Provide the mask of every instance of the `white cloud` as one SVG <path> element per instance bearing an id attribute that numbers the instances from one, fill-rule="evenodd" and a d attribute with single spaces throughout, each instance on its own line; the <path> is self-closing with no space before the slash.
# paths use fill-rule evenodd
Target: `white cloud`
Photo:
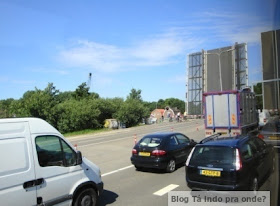
<path id="1" fill-rule="evenodd" d="M 260 36 L 261 32 L 270 31 L 268 30 L 273 30 L 272 22 L 263 19 L 257 16 L 251 14 L 229 13 L 222 13 L 218 14 L 215 12 L 205 12 L 201 14 L 204 18 L 204 24 L 208 24 L 210 25 L 204 29 L 212 34 L 211 35 L 218 40 L 227 41 L 233 44 L 233 43 L 237 42 L 242 43 L 244 42 L 250 44 L 260 43 Z"/>
<path id="2" fill-rule="evenodd" d="M 208 11 L 189 16 L 185 23 L 180 23 L 167 29 L 163 33 L 149 36 L 135 43 L 132 42 L 130 46 L 124 47 L 108 44 L 104 44 L 84 39 L 73 41 L 71 45 L 67 45 L 59 50 L 58 59 L 64 66 L 101 72 L 121 72 L 145 67 L 162 66 L 185 61 L 185 56 L 189 53 L 196 52 L 206 47 L 208 43 L 225 42 L 232 45 L 236 42 L 253 44 L 260 43 L 260 33 L 272 29 L 270 23 L 265 21 L 257 16 L 247 14 L 231 13 L 224 13 L 212 11 Z"/>
<path id="3" fill-rule="evenodd" d="M 78 40 L 68 47 L 60 50 L 58 57 L 59 61 L 70 67 L 89 68 L 97 71 L 104 72 L 126 71 L 128 70 L 135 69 L 135 67 L 143 67 L 167 65 L 178 61 L 178 57 L 186 55 L 186 50 L 193 49 L 201 43 L 200 39 L 196 40 L 189 34 L 184 34 L 180 32 L 176 29 L 173 29 L 163 34 L 151 36 L 150 38 L 143 40 L 128 47 L 118 47 L 114 45 L 104 44 L 99 43 L 86 40 Z"/>

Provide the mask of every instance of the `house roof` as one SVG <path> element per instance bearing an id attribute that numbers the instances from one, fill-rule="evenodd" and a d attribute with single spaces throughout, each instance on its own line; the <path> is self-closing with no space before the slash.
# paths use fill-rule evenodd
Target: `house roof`
<path id="1" fill-rule="evenodd" d="M 161 113 L 163 116 L 163 114 L 165 110 L 163 109 L 156 109 L 152 111 L 152 113 L 157 112 L 157 113 Z"/>

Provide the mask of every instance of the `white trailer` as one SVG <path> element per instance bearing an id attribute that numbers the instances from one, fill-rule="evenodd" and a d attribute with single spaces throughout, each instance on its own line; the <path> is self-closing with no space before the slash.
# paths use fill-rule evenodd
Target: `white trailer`
<path id="1" fill-rule="evenodd" d="M 258 128 L 258 122 L 256 106 L 256 98 L 254 93 L 249 90 L 244 90 L 240 91 L 236 90 L 230 90 L 232 91 L 212 92 L 204 93 L 203 96 L 205 123 L 205 132 L 206 136 L 207 136 L 219 133 L 223 134 L 236 135 L 247 133 L 254 130 Z"/>

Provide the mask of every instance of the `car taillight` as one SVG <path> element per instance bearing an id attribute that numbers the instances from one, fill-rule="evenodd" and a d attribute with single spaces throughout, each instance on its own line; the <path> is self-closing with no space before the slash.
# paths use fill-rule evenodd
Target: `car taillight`
<path id="1" fill-rule="evenodd" d="M 188 157 L 186 162 L 186 166 L 188 166 L 192 155 L 194 151 L 195 147 L 193 147 Z"/>
<path id="2" fill-rule="evenodd" d="M 260 135 L 259 133 L 258 138 L 263 139 L 264 139 L 264 137 L 261 133 Z"/>
<path id="3" fill-rule="evenodd" d="M 166 151 L 162 150 L 156 150 L 152 151 L 151 155 L 156 156 L 162 156 L 166 154 Z"/>
<path id="4" fill-rule="evenodd" d="M 137 150 L 136 149 L 132 149 L 132 154 L 135 155 L 137 154 Z"/>
<path id="5" fill-rule="evenodd" d="M 263 119 L 264 123 L 266 122 L 266 118 Z"/>
<path id="6" fill-rule="evenodd" d="M 236 168 L 234 169 L 239 170 L 242 168 L 242 163 L 240 155 L 239 149 L 236 149 L 236 159 L 235 166 Z"/>

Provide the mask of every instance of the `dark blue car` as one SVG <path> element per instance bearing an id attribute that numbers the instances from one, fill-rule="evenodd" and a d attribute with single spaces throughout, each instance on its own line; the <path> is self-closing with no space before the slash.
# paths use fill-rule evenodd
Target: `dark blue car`
<path id="1" fill-rule="evenodd" d="M 245 136 L 225 137 L 221 137 L 218 135 L 214 135 L 205 139 L 195 146 L 191 152 L 187 160 L 185 169 L 186 173 L 186 180 L 189 187 L 196 190 L 251 190 L 256 191 L 259 187 L 269 176 L 275 168 L 275 152 L 272 146 L 266 143 L 258 137 L 249 135 Z"/>
<path id="2" fill-rule="evenodd" d="M 174 132 L 167 133 L 156 133 L 147 135 L 142 138 L 134 147 L 132 151 L 131 161 L 134 166 L 139 170 L 142 168 L 151 168 L 164 169 L 168 172 L 173 172 L 176 168 L 177 164 L 185 162 L 187 158 L 190 151 L 196 143 L 183 134 Z"/>

